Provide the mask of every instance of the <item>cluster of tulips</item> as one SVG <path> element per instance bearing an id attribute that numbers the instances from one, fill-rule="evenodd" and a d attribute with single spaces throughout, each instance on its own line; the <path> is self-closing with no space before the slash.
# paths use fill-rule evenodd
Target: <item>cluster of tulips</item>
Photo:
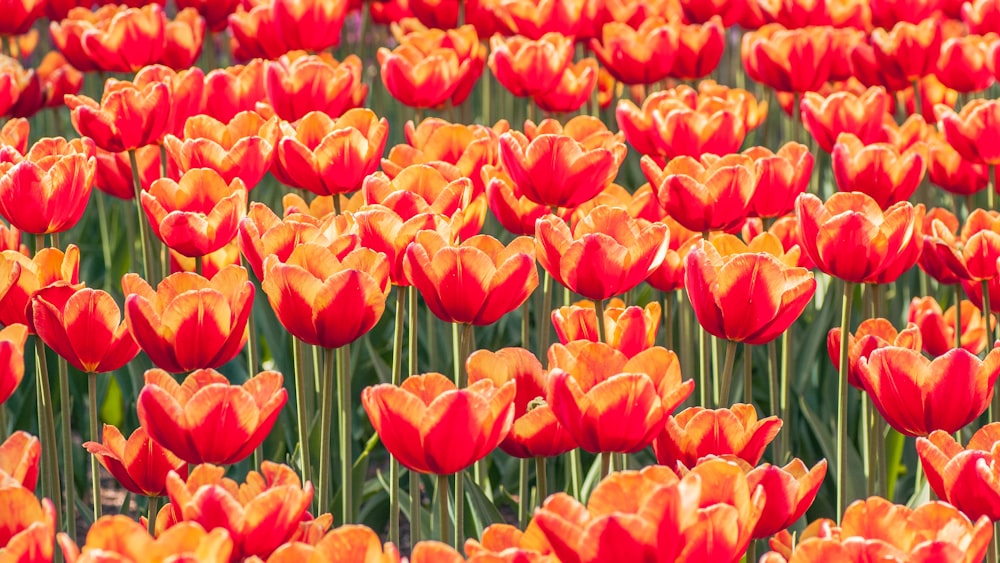
<path id="1" fill-rule="evenodd" d="M 1000 213 L 994 211 L 1000 158 L 1000 0 L 186 0 L 116 3 L 73 0 L 0 0 L 0 292 L 0 561 L 365 561 L 458 562 L 757 561 L 767 563 L 997 561 L 1000 488 Z M 103 494 L 126 489 L 123 509 L 109 515 Z"/>

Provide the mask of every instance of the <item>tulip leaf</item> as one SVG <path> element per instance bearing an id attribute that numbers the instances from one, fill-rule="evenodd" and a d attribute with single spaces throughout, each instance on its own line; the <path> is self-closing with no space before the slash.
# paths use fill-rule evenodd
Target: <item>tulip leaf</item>
<path id="1" fill-rule="evenodd" d="M 887 499 L 894 499 L 895 488 L 899 476 L 908 469 L 902 462 L 905 441 L 905 437 L 901 434 L 893 429 L 889 428 L 885 440 L 885 453 L 887 476 Z"/>
<path id="2" fill-rule="evenodd" d="M 467 533 L 471 524 L 475 537 L 481 537 L 484 529 L 491 524 L 503 523 L 504 519 L 495 505 L 491 502 L 482 488 L 471 479 L 467 470 L 460 473 L 465 482 L 465 496 L 467 505 L 470 509 L 466 511 L 464 526 Z"/>
<path id="3" fill-rule="evenodd" d="M 834 429 L 823 423 L 800 395 L 799 402 L 803 415 L 820 444 L 821 449 L 829 464 L 828 479 L 834 479 L 837 474 L 837 439 Z M 863 462 L 858 451 L 853 443 L 849 441 L 845 446 L 847 473 L 845 499 L 857 499 L 866 497 L 866 482 L 863 467 Z"/>
<path id="4" fill-rule="evenodd" d="M 431 538 L 432 522 L 431 512 L 420 506 L 417 510 L 421 522 L 422 538 Z M 411 508 L 410 495 L 401 487 L 399 500 L 400 508 L 403 514 L 408 520 L 412 520 L 411 515 Z M 376 478 L 384 491 L 389 494 L 391 489 L 385 473 L 379 468 L 376 472 Z M 401 483 L 405 483 L 409 481 L 409 477 L 405 477 L 408 472 L 401 472 Z"/>

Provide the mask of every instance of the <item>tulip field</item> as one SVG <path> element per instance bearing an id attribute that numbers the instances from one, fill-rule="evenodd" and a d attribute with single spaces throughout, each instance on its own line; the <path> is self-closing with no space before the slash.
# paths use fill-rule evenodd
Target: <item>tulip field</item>
<path id="1" fill-rule="evenodd" d="M 0 563 L 192 562 L 539 563 L 1000 563 L 1000 218 L 1000 0 L 121 0 L 0 0 Z"/>

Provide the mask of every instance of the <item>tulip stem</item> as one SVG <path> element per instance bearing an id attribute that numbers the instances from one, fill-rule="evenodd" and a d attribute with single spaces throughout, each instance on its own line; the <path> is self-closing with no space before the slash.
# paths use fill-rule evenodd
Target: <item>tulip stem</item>
<path id="1" fill-rule="evenodd" d="M 601 472 L 600 474 L 602 482 L 610 473 L 611 469 L 611 452 L 601 452 Z"/>
<path id="2" fill-rule="evenodd" d="M 147 530 L 150 535 L 155 537 L 157 512 L 158 513 L 159 497 L 153 496 L 148 497 L 147 526 Z"/>
<path id="3" fill-rule="evenodd" d="M 603 299 L 594 299 L 596 316 L 597 337 L 599 342 L 607 342 L 607 337 L 605 323 L 605 303 Z"/>
<path id="4" fill-rule="evenodd" d="M 744 355 L 744 403 L 748 404 L 752 404 L 753 400 L 752 369 L 752 350 L 751 345 L 745 343 L 743 347 Z"/>
<path id="5" fill-rule="evenodd" d="M 542 304 L 540 308 L 537 312 L 538 338 L 538 350 L 537 354 L 539 358 L 546 358 L 549 344 L 549 328 L 551 325 L 551 314 L 553 290 L 553 283 L 552 276 L 546 271 L 544 271 L 542 285 Z"/>
<path id="6" fill-rule="evenodd" d="M 521 458 L 519 462 L 518 521 L 519 525 L 523 530 L 527 525 L 530 512 L 528 507 L 532 505 L 530 499 L 529 476 L 530 466 L 530 462 L 529 458 Z"/>
<path id="7" fill-rule="evenodd" d="M 982 294 L 983 316 L 987 321 L 987 329 L 988 341 L 992 339 L 993 333 L 990 327 L 989 322 L 991 311 L 991 302 L 989 290 L 989 284 L 988 280 L 981 280 Z M 994 392 L 990 405 L 988 415 L 988 421 L 997 421 L 996 417 L 1000 412 L 1000 394 Z M 987 345 L 987 350 L 990 348 Z"/>
<path id="8" fill-rule="evenodd" d="M 663 309 L 664 337 L 665 347 L 669 350 L 674 350 L 674 340 L 672 316 L 675 298 L 672 291 L 663 292 Z"/>
<path id="9" fill-rule="evenodd" d="M 837 520 L 839 522 L 845 508 L 846 496 L 846 480 L 847 472 L 846 461 L 847 429 L 848 385 L 847 380 L 849 364 L 848 346 L 854 283 L 845 280 L 844 284 L 841 317 L 841 331 L 840 360 L 838 382 L 838 407 L 837 430 L 836 459 L 837 464 L 836 479 L 836 498 Z"/>
<path id="10" fill-rule="evenodd" d="M 36 374 L 38 379 L 37 396 L 39 412 L 39 430 L 42 435 L 42 452 L 46 489 L 42 495 L 49 498 L 54 502 L 56 514 L 61 514 L 62 510 L 61 506 L 62 500 L 60 489 L 57 462 L 56 435 L 51 391 L 49 380 L 45 346 L 41 339 L 36 334 L 35 338 L 36 352 Z M 38 245 L 36 251 L 43 247 Z"/>
<path id="11" fill-rule="evenodd" d="M 734 365 L 737 348 L 737 342 L 731 340 L 727 340 L 724 368 L 721 384 L 722 385 L 720 394 L 718 398 L 718 403 L 721 407 L 722 404 L 728 405 L 730 400 Z"/>
<path id="12" fill-rule="evenodd" d="M 296 403 L 300 457 L 302 476 L 303 482 L 311 482 L 311 458 L 309 450 L 309 431 L 308 414 L 306 408 L 306 382 L 303 357 L 303 346 L 301 341 L 294 339 L 292 346 L 294 377 L 295 381 Z"/>
<path id="13" fill-rule="evenodd" d="M 873 496 L 875 493 L 875 474 L 873 470 L 875 453 L 874 451 L 873 430 L 873 419 L 871 415 L 871 406 L 870 397 L 864 396 L 861 402 L 861 450 L 863 454 L 863 460 L 864 472 L 867 483 L 867 496 Z"/>
<path id="14" fill-rule="evenodd" d="M 396 306 L 393 339 L 392 374 L 392 385 L 397 386 L 401 385 L 403 333 L 406 314 L 406 289 L 401 286 L 396 286 Z M 390 541 L 395 545 L 399 545 L 399 520 L 400 514 L 399 495 L 400 465 L 396 457 L 391 457 L 390 464 L 390 511 L 389 534 Z"/>
<path id="15" fill-rule="evenodd" d="M 710 391 L 712 383 L 711 374 L 709 370 L 710 360 L 709 356 L 708 333 L 703 328 L 699 327 L 699 339 L 698 343 L 699 349 L 699 371 L 701 376 L 701 380 L 698 384 L 700 405 L 706 408 L 710 407 Z"/>
<path id="16" fill-rule="evenodd" d="M 418 337 L 419 331 L 417 326 L 418 318 L 418 294 L 415 286 L 410 286 L 407 290 L 409 294 L 408 313 L 408 374 L 416 374 L 418 369 Z M 421 523 L 421 478 L 419 473 L 411 470 L 409 474 L 410 516 L 409 520 L 410 532 L 410 543 L 411 547 L 421 540 L 422 536 Z"/>
<path id="17" fill-rule="evenodd" d="M 777 343 L 773 340 L 766 345 L 768 360 L 769 392 L 769 404 L 771 412 L 782 418 L 783 412 L 779 404 L 780 384 L 779 378 L 780 374 L 780 369 L 777 356 Z M 784 452 L 781 433 L 779 433 L 773 443 L 773 450 L 774 462 L 779 465 L 784 463 Z"/>
<path id="18" fill-rule="evenodd" d="M 62 449 L 65 483 L 67 525 L 70 537 L 75 540 L 76 534 L 76 504 L 75 465 L 73 461 L 73 445 L 71 422 L 71 410 L 72 401 L 69 389 L 68 364 L 65 359 L 60 356 L 58 360 L 58 371 L 60 390 L 60 410 L 62 426 Z M 99 488 L 95 494 L 99 495 Z"/>
<path id="19" fill-rule="evenodd" d="M 350 524 L 354 522 L 353 505 L 353 469 L 352 392 L 349 349 L 349 344 L 337 349 L 337 369 L 340 386 L 338 393 L 341 420 L 340 421 L 341 496 L 343 511 L 342 523 Z"/>
<path id="20" fill-rule="evenodd" d="M 260 358 L 258 336 L 255 318 L 252 301 L 250 305 L 251 309 L 248 319 L 248 336 L 247 351 L 248 377 L 252 377 L 259 372 L 259 356 Z M 263 442 L 255 449 L 253 461 L 254 467 L 259 470 L 264 459 L 263 452 Z M 247 271 L 251 270 L 247 264 Z"/>
<path id="21" fill-rule="evenodd" d="M 319 503 L 319 515 L 328 512 L 330 499 L 331 475 L 330 434 L 333 422 L 334 399 L 336 385 L 336 366 L 335 357 L 336 349 L 328 348 L 324 350 L 324 365 L 326 377 L 322 378 L 322 400 L 320 430 L 320 448 L 319 487 L 318 491 Z M 341 463 L 348 463 L 342 456 Z M 342 428 L 340 428 L 342 437 L 343 437 Z"/>
<path id="22" fill-rule="evenodd" d="M 538 503 L 539 507 L 543 503 L 547 495 L 547 475 L 546 458 L 542 457 L 535 457 L 536 477 L 536 484 Z"/>
<path id="23" fill-rule="evenodd" d="M 961 284 L 955 283 L 957 284 L 953 284 L 954 294 L 955 319 L 954 336 L 954 348 L 961 348 L 961 334 L 962 330 L 961 325 L 961 311 L 962 291 Z M 988 315 L 984 320 L 986 321 L 988 332 L 992 330 L 992 326 Z"/>
<path id="24" fill-rule="evenodd" d="M 451 538 L 449 520 L 448 493 L 449 490 L 448 475 L 437 475 L 437 489 L 439 501 L 438 503 L 439 515 L 439 538 L 441 542 L 448 543 Z M 455 478 L 460 479 L 460 475 Z M 416 545 L 412 541 L 411 545 Z"/>
<path id="25" fill-rule="evenodd" d="M 779 407 L 779 412 L 784 424 L 791 429 L 791 411 L 790 406 L 791 378 L 790 374 L 791 354 L 791 349 L 793 341 L 792 331 L 786 330 L 782 338 L 781 357 L 781 363 Z M 788 432 L 781 437 L 782 447 L 786 455 L 793 450 L 794 433 Z"/>
<path id="26" fill-rule="evenodd" d="M 5 403 L 0 403 L 0 441 L 5 441 L 9 437 L 8 424 L 7 409 Z"/>
<path id="27" fill-rule="evenodd" d="M 195 273 L 199 276 L 203 276 L 204 268 L 204 256 L 195 256 Z"/>
<path id="28" fill-rule="evenodd" d="M 996 166 L 991 164 L 988 168 L 989 178 L 988 176 L 987 199 L 987 208 L 992 211 L 995 207 L 995 192 L 997 188 L 996 175 L 997 173 Z"/>
<path id="29" fill-rule="evenodd" d="M 104 275 L 104 285 L 105 289 L 109 289 L 112 276 L 113 261 L 111 249 L 110 231 L 108 225 L 108 220 L 106 208 L 105 198 L 109 196 L 98 191 L 95 195 L 97 205 L 99 228 L 102 245 L 102 250 L 105 270 Z"/>
<path id="30" fill-rule="evenodd" d="M 135 148 L 128 151 L 133 180 L 133 185 L 135 196 L 135 202 L 140 233 L 140 239 L 142 247 L 142 252 L 144 275 L 147 281 L 155 287 L 156 281 L 154 273 L 152 259 L 153 254 L 149 229 L 149 225 L 144 215 L 141 199 L 142 189 Z"/>
<path id="31" fill-rule="evenodd" d="M 530 299 L 526 299 L 521 308 L 521 324 L 520 328 L 521 332 L 521 346 L 526 349 L 530 349 Z"/>
<path id="32" fill-rule="evenodd" d="M 88 373 L 88 391 L 90 427 L 90 439 L 95 442 L 99 442 L 98 431 L 97 373 Z M 92 487 L 94 518 L 95 522 L 101 517 L 102 511 L 102 504 L 100 482 L 100 465 L 96 454 L 91 454 Z"/>

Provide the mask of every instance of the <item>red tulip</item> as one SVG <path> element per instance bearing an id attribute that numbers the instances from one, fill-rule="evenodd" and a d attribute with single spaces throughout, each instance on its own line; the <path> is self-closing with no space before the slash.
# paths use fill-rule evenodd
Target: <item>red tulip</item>
<path id="1" fill-rule="evenodd" d="M 956 321 L 960 323 L 960 343 L 962 348 L 973 354 L 978 354 L 985 350 L 988 343 L 990 330 L 996 322 L 991 315 L 988 323 L 983 319 L 981 310 L 968 300 L 961 301 L 958 310 L 954 304 L 944 312 L 932 296 L 921 298 L 913 298 L 910 304 L 908 315 L 908 321 L 917 325 L 921 333 L 923 344 L 923 351 L 933 356 L 939 356 L 945 354 L 955 346 Z"/>
<path id="2" fill-rule="evenodd" d="M 87 442 L 83 445 L 125 489 L 137 495 L 157 497 L 166 495 L 166 478 L 171 471 L 175 472 L 183 479 L 187 480 L 188 464 L 158 443 L 151 439 L 144 428 L 138 427 L 127 440 L 116 427 L 104 424 L 102 442 Z"/>
<path id="3" fill-rule="evenodd" d="M 643 172 L 656 191 L 658 201 L 670 216 L 688 230 L 699 232 L 730 229 L 742 223 L 746 218 L 750 202 L 757 188 L 757 175 L 753 160 L 747 155 L 728 155 L 722 158 L 707 153 L 699 160 L 686 156 L 675 158 L 662 170 L 651 157 L 645 155 L 641 161 Z"/>
<path id="4" fill-rule="evenodd" d="M 280 34 L 288 48 L 312 51 L 322 51 L 328 49 L 336 49 L 340 42 L 341 31 L 349 4 L 346 0 L 327 1 L 321 0 L 298 0 L 294 2 L 273 2 L 274 19 Z"/>
<path id="5" fill-rule="evenodd" d="M 23 488 L 34 492 L 37 482 L 41 449 L 40 441 L 35 437 L 23 431 L 16 431 L 6 438 L 0 445 L 0 489 L 10 487 Z"/>
<path id="6" fill-rule="evenodd" d="M 591 40 L 590 45 L 596 56 L 618 81 L 628 84 L 651 84 L 667 77 L 671 72 L 678 49 L 678 37 L 679 29 L 676 20 L 670 22 L 660 17 L 649 17 L 636 30 L 624 23 L 611 22 L 605 25 L 602 31 L 601 41 Z"/>
<path id="7" fill-rule="evenodd" d="M 21 35 L 28 32 L 36 20 L 44 14 L 46 0 L 6 0 L 0 6 L 5 14 L 4 20 L 0 27 L 0 36 L 12 36 Z"/>
<path id="8" fill-rule="evenodd" d="M 765 502 L 761 517 L 754 530 L 753 537 L 757 539 L 763 539 L 789 527 L 802 517 L 813 502 L 826 475 L 827 469 L 827 460 L 822 460 L 810 469 L 800 459 L 796 458 L 783 467 L 767 464 L 754 468 L 746 466 L 748 484 L 753 491 L 758 485 L 763 486 Z"/>
<path id="9" fill-rule="evenodd" d="M 21 487 L 0 487 L 0 546 L 0 559 L 30 563 L 47 563 L 52 562 L 56 529 L 56 514 L 52 502 L 47 499 L 39 501 L 31 490 Z"/>
<path id="10" fill-rule="evenodd" d="M 749 211 L 752 216 L 767 218 L 779 217 L 793 212 L 795 198 L 807 190 L 813 169 L 814 159 L 806 146 L 795 142 L 791 142 L 784 145 L 775 153 L 764 147 L 755 146 L 748 149 L 742 153 L 753 159 L 755 169 L 757 173 L 757 185 L 749 204 Z"/>
<path id="11" fill-rule="evenodd" d="M 4 403 L 14 393 L 24 376 L 24 349 L 29 329 L 24 324 L 12 324 L 0 330 L 0 375 L 0 404 Z M 4 268 L 0 266 L 0 272 Z"/>
<path id="12" fill-rule="evenodd" d="M 233 543 L 229 533 L 224 528 L 216 528 L 207 533 L 199 523 L 185 522 L 161 533 L 154 540 L 144 525 L 124 515 L 104 516 L 95 522 L 88 531 L 82 550 L 65 534 L 59 534 L 58 542 L 67 563 L 97 563 L 110 559 L 122 563 L 137 563 L 141 561 L 156 563 L 177 560 L 197 560 L 203 563 L 225 563 L 230 561 Z"/>
<path id="13" fill-rule="evenodd" d="M 65 283 L 76 287 L 79 283 L 79 248 L 72 244 L 67 247 L 66 253 L 54 248 L 44 248 L 38 251 L 30 258 L 16 251 L 3 251 L 0 255 L 0 322 L 4 325 L 20 324 L 28 326 L 31 334 L 35 333 L 30 321 L 31 313 L 29 307 L 32 296 L 40 289 L 57 283 Z"/>
<path id="14" fill-rule="evenodd" d="M 147 86 L 141 89 L 134 87 L 124 87 L 104 93 L 100 103 L 85 96 L 66 96 L 66 104 L 72 111 L 72 123 L 81 135 L 91 138 L 99 148 L 112 152 L 119 152 L 157 143 L 167 131 L 171 99 L 168 87 L 163 83 Z"/>
<path id="15" fill-rule="evenodd" d="M 660 323 L 661 307 L 655 300 L 642 308 L 635 306 L 626 307 L 622 300 L 615 298 L 610 301 L 604 311 L 606 335 L 606 342 L 629 358 L 653 346 Z M 551 318 L 561 345 L 578 340 L 598 341 L 596 312 L 594 302 L 585 300 L 552 311 Z"/>
<path id="16" fill-rule="evenodd" d="M 802 122 L 805 128 L 816 140 L 819 146 L 826 152 L 832 152 L 835 141 L 841 133 L 852 133 L 865 144 L 883 140 L 884 134 L 882 127 L 883 119 L 887 111 L 888 97 L 884 89 L 880 87 L 871 87 L 859 96 L 846 91 L 839 91 L 825 97 L 815 92 L 806 92 L 802 98 L 800 109 Z"/>
<path id="17" fill-rule="evenodd" d="M 436 107 L 452 97 L 464 80 L 472 66 L 471 59 L 461 60 L 456 50 L 449 48 L 435 48 L 428 52 L 422 52 L 414 43 L 409 42 L 402 44 L 392 51 L 381 47 L 377 53 L 381 71 L 381 76 L 383 83 L 392 96 L 407 106 L 419 108 Z"/>
<path id="18" fill-rule="evenodd" d="M 400 557 L 398 550 L 393 544 L 388 542 L 384 544 L 376 533 L 366 526 L 345 524 L 333 529 L 314 545 L 301 542 L 289 542 L 282 545 L 267 559 L 267 563 L 288 563 L 322 561 L 333 563 L 399 563 Z"/>
<path id="19" fill-rule="evenodd" d="M 697 407 L 691 407 L 667 419 L 663 431 L 653 444 L 658 463 L 672 467 L 681 464 L 686 467 L 695 467 L 700 459 L 709 455 L 734 455 L 753 466 L 759 463 L 766 447 L 776 436 L 783 424 L 775 415 L 759 420 L 755 407 L 747 404 L 736 404 L 729 408 L 713 410 Z"/>
<path id="20" fill-rule="evenodd" d="M 839 190 L 843 192 L 862 192 L 872 197 L 881 208 L 886 209 L 897 202 L 909 200 L 923 179 L 926 163 L 917 149 L 902 151 L 887 143 L 874 143 L 865 145 L 852 133 L 843 133 L 838 136 L 832 152 L 832 159 L 834 175 Z"/>
<path id="21" fill-rule="evenodd" d="M 1000 119 L 1000 101 L 983 99 L 971 101 L 963 106 L 959 113 L 945 106 L 936 106 L 940 127 L 948 143 L 965 159 L 971 162 L 993 166 L 1000 164 Z"/>
<path id="22" fill-rule="evenodd" d="M 112 72 L 135 72 L 144 66 L 160 62 L 164 47 L 164 37 L 167 20 L 162 8 L 156 3 L 139 8 L 129 8 L 117 11 L 107 20 L 99 20 L 92 28 L 84 30 L 79 39 L 83 50 L 98 70 Z"/>
<path id="23" fill-rule="evenodd" d="M 203 91 L 203 103 L 204 113 L 222 122 L 229 122 L 241 111 L 255 111 L 257 102 L 266 101 L 266 93 L 263 79 L 265 64 L 262 59 L 254 59 L 246 64 L 211 70 L 205 77 Z"/>
<path id="24" fill-rule="evenodd" d="M 573 42 L 571 38 L 555 32 L 549 32 L 534 40 L 519 35 L 505 40 L 497 34 L 490 38 L 491 49 L 488 64 L 496 79 L 514 96 L 525 97 L 540 95 L 555 87 L 562 73 L 572 60 Z"/>
<path id="25" fill-rule="evenodd" d="M 598 65 L 596 60 L 592 58 L 585 58 L 566 67 L 557 83 L 551 90 L 533 97 L 535 104 L 544 111 L 555 113 L 569 113 L 577 111 L 589 100 L 598 83 Z"/>
<path id="26" fill-rule="evenodd" d="M 369 87 L 362 81 L 362 64 L 360 59 L 352 55 L 339 62 L 331 57 L 296 53 L 283 55 L 278 61 L 268 62 L 265 67 L 264 84 L 267 100 L 279 118 L 290 122 L 297 121 L 312 111 L 320 111 L 332 118 L 341 117 L 347 110 L 363 106 Z"/>
<path id="27" fill-rule="evenodd" d="M 890 30 L 879 28 L 871 32 L 871 43 L 875 52 L 876 61 L 888 72 L 909 81 L 916 80 L 935 71 L 941 49 L 943 31 L 935 18 L 928 18 L 917 24 L 899 20 Z"/>
<path id="28" fill-rule="evenodd" d="M 180 173 L 196 168 L 210 168 L 219 174 L 226 184 L 230 184 L 238 177 L 249 191 L 254 188 L 270 168 L 274 149 L 280 135 L 276 118 L 266 120 L 255 112 L 245 111 L 235 115 L 227 124 L 206 115 L 199 115 L 188 119 L 184 126 L 184 138 L 168 135 L 164 138 L 164 145 L 170 159 Z"/>
<path id="29" fill-rule="evenodd" d="M 954 505 L 970 518 L 987 518 L 994 521 L 1000 520 L 1000 489 L 997 484 L 997 476 L 1000 472 L 996 459 L 992 454 L 1000 437 L 1000 423 L 990 423 L 977 430 L 964 449 L 950 434 L 942 430 L 933 432 L 927 437 L 918 438 L 916 444 L 919 457 L 931 488 L 941 499 Z"/>

